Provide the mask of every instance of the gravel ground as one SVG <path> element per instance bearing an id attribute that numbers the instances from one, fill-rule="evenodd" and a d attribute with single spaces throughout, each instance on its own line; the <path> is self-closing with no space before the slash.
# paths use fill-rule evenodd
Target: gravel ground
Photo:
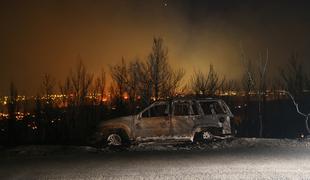
<path id="1" fill-rule="evenodd" d="M 232 141 L 215 142 L 210 144 L 199 145 L 185 144 L 169 144 L 147 143 L 134 146 L 127 150 L 123 151 L 117 151 L 106 149 L 97 149 L 89 147 L 59 146 L 22 146 L 11 149 L 2 150 L 0 158 L 0 179 L 310 179 L 310 141 L 265 139 L 237 139 Z"/>

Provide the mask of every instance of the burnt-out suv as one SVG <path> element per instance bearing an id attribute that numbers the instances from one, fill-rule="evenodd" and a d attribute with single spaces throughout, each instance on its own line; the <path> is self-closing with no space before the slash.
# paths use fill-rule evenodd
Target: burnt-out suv
<path id="1" fill-rule="evenodd" d="M 157 101 L 137 114 L 132 116 L 121 117 L 102 122 L 99 126 L 99 134 L 102 140 L 108 145 L 115 146 L 128 144 L 132 142 L 136 142 L 158 140 L 180 140 L 184 141 L 188 140 L 193 141 L 200 141 L 211 140 L 215 138 L 226 138 L 232 136 L 231 119 L 233 116 L 229 108 L 223 100 L 211 98 L 200 99 L 186 98 L 178 99 L 163 101 Z"/>

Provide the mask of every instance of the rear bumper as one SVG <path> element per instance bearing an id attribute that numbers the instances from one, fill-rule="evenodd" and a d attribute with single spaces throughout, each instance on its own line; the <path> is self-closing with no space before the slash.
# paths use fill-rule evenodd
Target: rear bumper
<path id="1" fill-rule="evenodd" d="M 220 139 L 225 139 L 229 138 L 234 137 L 233 134 L 229 133 L 228 133 L 225 131 L 224 131 L 222 127 L 212 127 L 214 128 L 210 128 L 209 131 L 212 135 L 214 137 Z"/>

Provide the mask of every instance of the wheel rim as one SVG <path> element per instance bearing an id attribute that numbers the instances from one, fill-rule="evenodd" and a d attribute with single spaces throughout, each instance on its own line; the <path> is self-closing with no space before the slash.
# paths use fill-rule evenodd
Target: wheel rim
<path id="1" fill-rule="evenodd" d="M 203 139 L 208 140 L 212 139 L 212 137 L 211 132 L 210 134 L 207 130 L 205 133 L 204 131 L 202 135 Z"/>
<path id="2" fill-rule="evenodd" d="M 118 146 L 122 145 L 122 141 L 121 137 L 117 134 L 110 134 L 107 139 L 107 144 L 111 146 Z"/>

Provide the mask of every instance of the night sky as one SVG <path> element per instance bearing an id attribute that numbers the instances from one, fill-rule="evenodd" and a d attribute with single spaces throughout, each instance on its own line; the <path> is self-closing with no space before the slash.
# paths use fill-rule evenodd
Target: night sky
<path id="1" fill-rule="evenodd" d="M 258 54 L 268 48 L 270 52 L 270 75 L 278 73 L 278 67 L 285 62 L 293 51 L 297 51 L 310 68 L 310 1 L 286 1 L 282 0 L 272 1 L 245 1 L 229 0 L 225 1 L 217 0 L 212 1 L 204 0 L 199 1 L 191 0 L 155 0 L 114 0 L 106 1 L 102 0 L 68 1 L 64 0 L 26 1 L 2 0 L 0 4 L 0 59 L 1 63 L 0 80 L 0 95 L 8 94 L 10 80 L 15 83 L 21 94 L 34 95 L 38 92 L 43 73 L 50 73 L 59 81 L 63 80 L 76 63 L 79 53 L 90 72 L 97 73 L 104 67 L 108 72 L 108 65 L 120 62 L 123 55 L 127 62 L 138 57 L 145 60 L 151 49 L 152 38 L 162 36 L 169 50 L 169 60 L 174 67 L 183 67 L 186 71 L 186 78 L 190 77 L 194 69 L 208 70 L 210 62 L 214 64 L 216 70 L 228 79 L 239 79 L 242 73 L 242 64 L 240 60 L 240 41 L 245 50 L 252 59 L 257 59 Z"/>

